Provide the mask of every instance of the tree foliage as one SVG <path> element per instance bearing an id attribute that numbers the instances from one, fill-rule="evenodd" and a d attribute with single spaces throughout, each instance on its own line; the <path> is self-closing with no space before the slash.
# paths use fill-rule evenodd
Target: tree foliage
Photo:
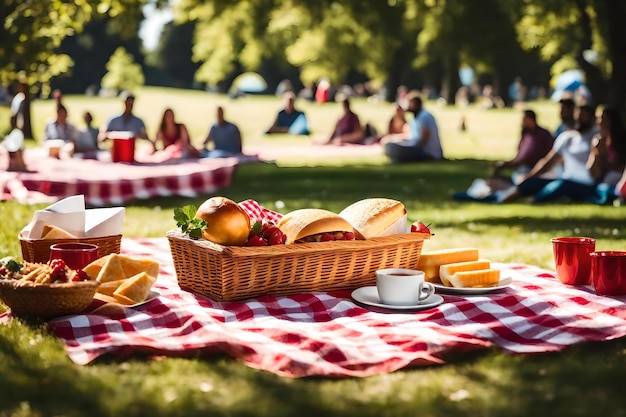
<path id="1" fill-rule="evenodd" d="M 89 0 L 75 1 L 53 0 L 4 0 L 0 5 L 0 15 L 5 16 L 4 23 L 0 28 L 0 82 L 7 83 L 17 80 L 19 73 L 25 74 L 29 85 L 37 83 L 46 86 L 52 78 L 69 70 L 73 64 L 71 56 L 56 52 L 64 38 L 79 33 L 87 22 L 97 15 L 107 15 L 115 18 L 116 30 L 129 35 L 135 34 L 142 16 L 141 7 L 147 0 Z"/>
<path id="2" fill-rule="evenodd" d="M 145 79 L 140 65 L 134 62 L 132 55 L 128 54 L 123 47 L 118 47 L 111 56 L 106 65 L 107 72 L 102 79 L 101 84 L 103 88 L 115 90 L 119 91 L 124 90 L 132 90 L 144 85 Z"/>

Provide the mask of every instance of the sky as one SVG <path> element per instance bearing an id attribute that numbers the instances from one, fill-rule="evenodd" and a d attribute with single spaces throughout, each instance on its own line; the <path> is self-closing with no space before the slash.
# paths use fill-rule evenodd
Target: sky
<path id="1" fill-rule="evenodd" d="M 144 6 L 143 11 L 146 18 L 140 26 L 139 35 L 143 42 L 144 47 L 148 50 L 154 50 L 158 43 L 160 34 L 162 29 L 165 24 L 172 20 L 172 13 L 170 9 L 162 10 L 156 10 L 155 5 L 149 3 Z"/>

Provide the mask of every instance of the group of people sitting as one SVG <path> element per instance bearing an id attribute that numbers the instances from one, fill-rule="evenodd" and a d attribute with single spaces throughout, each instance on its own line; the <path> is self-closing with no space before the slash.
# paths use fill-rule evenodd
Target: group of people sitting
<path id="1" fill-rule="evenodd" d="M 149 137 L 143 120 L 133 113 L 135 97 L 129 93 L 122 93 L 121 97 L 124 107 L 122 113 L 111 118 L 99 129 L 92 126 L 93 118 L 89 112 L 84 113 L 85 128 L 81 131 L 68 122 L 68 113 L 66 108 L 61 102 L 57 102 L 56 109 L 56 117 L 48 122 L 45 127 L 43 141 L 44 146 L 50 146 L 52 141 L 63 143 L 60 152 L 70 156 L 79 156 L 85 158 L 96 158 L 102 143 L 110 139 L 114 132 L 131 132 L 136 139 L 142 139 L 149 142 L 149 161 L 161 162 L 167 160 L 209 157 L 229 157 L 242 155 L 242 142 L 240 132 L 236 125 L 224 119 L 224 111 L 222 107 L 218 107 L 216 113 L 216 121 L 211 127 L 200 149 L 195 148 L 191 142 L 188 130 L 184 124 L 176 121 L 174 111 L 170 108 L 165 109 L 154 140 Z"/>
<path id="2" fill-rule="evenodd" d="M 352 110 L 350 100 L 347 96 L 339 99 L 343 109 L 343 113 L 336 123 L 329 136 L 316 139 L 314 143 L 324 145 L 335 145 L 356 144 L 367 145 L 377 143 L 383 144 L 384 152 L 392 162 L 404 162 L 443 159 L 443 153 L 437 124 L 433 115 L 423 108 L 423 103 L 419 94 L 411 94 L 406 97 L 407 105 L 406 111 L 400 102 L 396 104 L 395 112 L 390 119 L 387 131 L 384 135 L 379 135 L 375 128 L 368 123 L 362 123 L 358 115 Z M 294 107 L 295 96 L 288 92 L 285 96 L 285 107 L 278 114 L 273 124 L 265 133 L 270 134 L 275 133 L 310 134 L 305 115 Z M 407 122 L 405 112 L 411 112 L 415 116 Z"/>
<path id="3" fill-rule="evenodd" d="M 585 104 L 577 108 L 572 99 L 562 99 L 561 104 L 561 123 L 553 135 L 537 124 L 536 114 L 531 110 L 524 110 L 522 120 L 522 135 L 515 158 L 508 161 L 498 161 L 493 164 L 493 175 L 489 178 L 475 180 L 467 191 L 455 194 L 454 199 L 504 203 L 523 198 L 530 202 L 546 202 L 564 199 L 600 204 L 612 203 L 618 197 L 626 198 L 626 128 L 617 109 L 606 107 L 596 118 L 596 107 Z M 502 175 L 508 170 L 513 171 L 508 175 Z"/>

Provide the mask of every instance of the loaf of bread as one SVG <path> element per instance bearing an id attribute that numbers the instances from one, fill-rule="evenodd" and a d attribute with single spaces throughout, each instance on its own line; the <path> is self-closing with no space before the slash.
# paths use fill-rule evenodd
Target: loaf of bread
<path id="1" fill-rule="evenodd" d="M 429 282 L 439 282 L 439 270 L 441 265 L 470 261 L 477 261 L 479 258 L 479 251 L 475 248 L 453 248 L 424 252 L 422 252 L 418 261 L 418 269 L 425 272 L 425 280 Z"/>
<path id="2" fill-rule="evenodd" d="M 458 272 L 481 270 L 490 269 L 490 262 L 487 260 L 480 260 L 476 261 L 461 262 L 441 265 L 439 271 L 439 277 L 441 281 L 444 285 L 449 287 L 453 285 L 449 281 L 451 276 Z"/>
<path id="3" fill-rule="evenodd" d="M 488 269 L 486 270 L 481 270 L 457 272 L 451 276 L 449 280 L 453 287 L 462 288 L 467 288 L 474 287 L 472 288 L 492 287 L 496 286 L 500 281 L 500 270 L 496 269 Z"/>
<path id="4" fill-rule="evenodd" d="M 383 236 L 394 232 L 392 226 L 403 219 L 404 219 L 407 212 L 405 206 L 399 201 L 386 198 L 368 198 L 356 202 L 345 208 L 338 215 L 345 219 L 351 224 L 358 239 L 368 239 L 379 236 Z M 406 229 L 406 219 L 401 227 Z"/>

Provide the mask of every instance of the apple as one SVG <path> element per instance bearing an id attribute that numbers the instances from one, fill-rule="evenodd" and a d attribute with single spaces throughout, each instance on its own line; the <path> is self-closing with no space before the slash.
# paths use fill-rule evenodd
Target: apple
<path id="1" fill-rule="evenodd" d="M 425 225 L 424 223 L 420 221 L 415 221 L 411 226 L 411 232 L 415 232 L 429 234 L 433 235 L 432 234 L 429 228 L 430 224 L 429 225 Z"/>

